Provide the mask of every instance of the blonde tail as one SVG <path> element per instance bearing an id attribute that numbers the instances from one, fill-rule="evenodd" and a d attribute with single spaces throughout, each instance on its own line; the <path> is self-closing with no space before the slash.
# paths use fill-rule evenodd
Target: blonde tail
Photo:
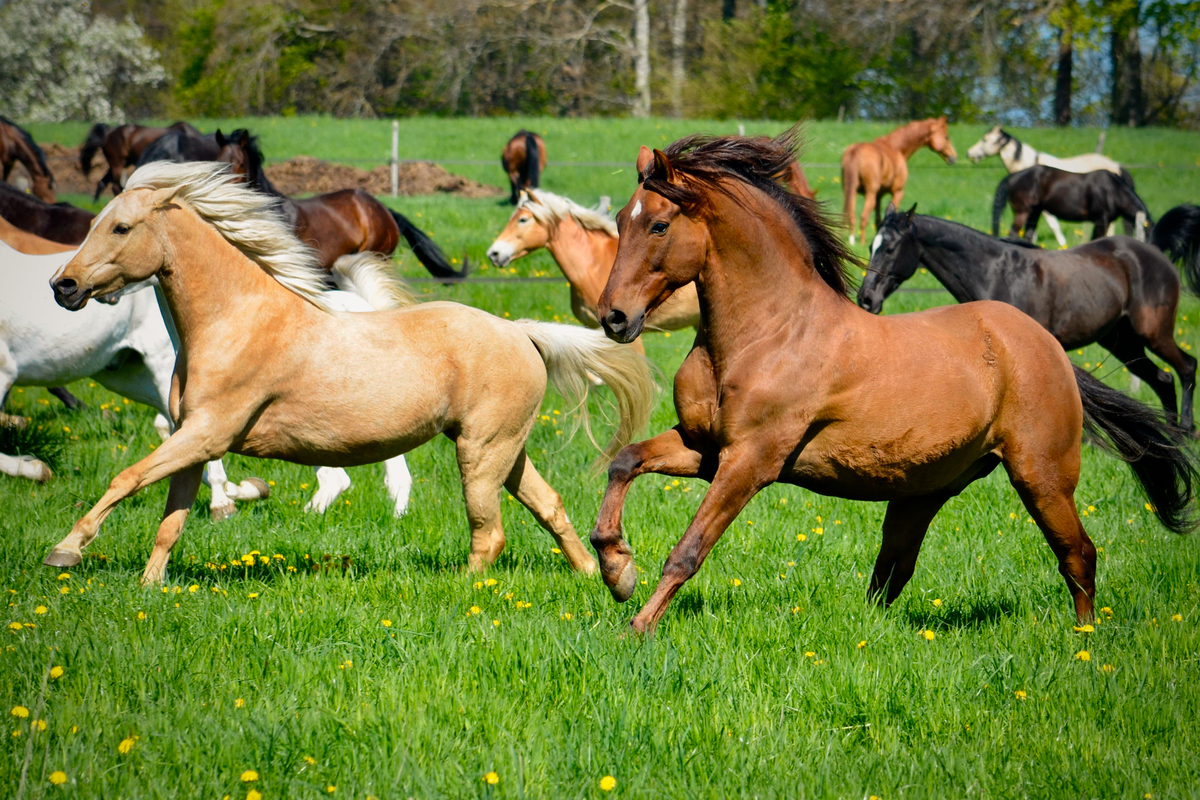
<path id="1" fill-rule="evenodd" d="M 338 289 L 357 295 L 368 302 L 376 310 L 386 310 L 404 307 L 414 304 L 415 300 L 405 285 L 394 273 L 394 265 L 388 257 L 372 252 L 364 252 L 338 257 L 332 268 L 331 276 Z"/>

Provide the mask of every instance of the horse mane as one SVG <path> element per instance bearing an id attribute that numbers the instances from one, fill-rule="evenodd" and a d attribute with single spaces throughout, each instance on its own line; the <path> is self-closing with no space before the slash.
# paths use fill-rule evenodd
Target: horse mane
<path id="1" fill-rule="evenodd" d="M 274 195 L 282 194 L 270 181 L 263 168 L 264 158 L 258 135 L 252 135 L 248 129 L 236 129 L 228 136 L 228 141 L 237 142 L 245 135 L 247 144 L 244 148 L 248 158 L 250 170 L 248 181 L 261 191 Z"/>
<path id="2" fill-rule="evenodd" d="M 155 190 L 169 188 L 177 189 L 173 200 L 186 205 L 230 243 L 286 288 L 322 309 L 330 310 L 323 295 L 326 290 L 326 278 L 316 251 L 300 241 L 278 211 L 275 198 L 234 182 L 228 164 L 213 162 L 189 162 L 179 163 L 160 161 L 137 168 L 125 187 L 127 191 L 144 188 Z"/>
<path id="3" fill-rule="evenodd" d="M 1019 247 L 1025 249 L 1042 250 L 1043 248 L 1033 242 L 1028 241 L 1022 238 L 1012 237 L 996 237 L 965 224 L 939 217 L 928 215 L 915 215 L 914 220 L 931 221 L 942 227 L 952 228 L 981 237 L 990 241 Z M 903 216 L 903 214 L 886 214 L 880 227 L 889 226 L 891 218 Z"/>
<path id="4" fill-rule="evenodd" d="M 0 122 L 8 125 L 18 132 L 34 154 L 36 160 L 40 168 L 47 177 L 51 187 L 56 187 L 56 181 L 46 161 L 44 152 L 28 132 L 11 120 L 0 114 Z"/>
<path id="5" fill-rule="evenodd" d="M 614 238 L 619 235 L 615 221 L 602 210 L 587 208 L 566 197 L 537 188 L 536 194 L 524 191 L 517 210 L 526 209 L 540 223 L 549 227 L 556 225 L 569 216 L 584 229 L 603 232 Z"/>
<path id="6" fill-rule="evenodd" d="M 687 181 L 672 183 L 651 164 L 642 178 L 645 187 L 682 206 L 696 206 L 704 201 L 701 187 L 728 193 L 722 182 L 731 179 L 753 186 L 766 194 L 785 210 L 809 244 L 815 269 L 822 279 L 842 297 L 848 297 L 850 281 L 846 271 L 846 264 L 860 265 L 860 261 L 834 231 L 834 223 L 818 202 L 797 195 L 783 183 L 798 148 L 799 127 L 793 127 L 776 138 L 760 137 L 693 135 L 677 140 L 664 151 L 674 170 L 688 177 Z"/>

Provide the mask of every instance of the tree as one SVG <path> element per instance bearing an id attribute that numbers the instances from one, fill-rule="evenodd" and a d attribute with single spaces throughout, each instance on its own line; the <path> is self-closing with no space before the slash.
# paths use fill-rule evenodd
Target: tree
<path id="1" fill-rule="evenodd" d="M 1135 0 L 1114 0 L 1110 4 L 1110 26 L 1112 83 L 1110 106 L 1110 118 L 1113 123 L 1134 126 L 1142 125 L 1144 113 L 1144 100 L 1142 88 L 1142 58 L 1139 33 L 1139 3 Z"/>
<path id="2" fill-rule="evenodd" d="M 650 76 L 650 24 L 648 0 L 634 0 L 634 53 L 635 75 L 635 94 L 632 113 L 634 117 L 649 117 L 651 109 Z"/>
<path id="3" fill-rule="evenodd" d="M 674 11 L 671 21 L 672 67 L 672 82 L 671 86 L 672 112 L 675 117 L 682 117 L 684 113 L 683 104 L 683 91 L 685 79 L 685 53 L 688 0 L 675 0 Z"/>

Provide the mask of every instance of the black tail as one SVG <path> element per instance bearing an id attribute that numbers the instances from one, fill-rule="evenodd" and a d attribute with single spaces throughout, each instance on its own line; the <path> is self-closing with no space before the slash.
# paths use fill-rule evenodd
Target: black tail
<path id="1" fill-rule="evenodd" d="M 1150 237 L 1150 243 L 1162 250 L 1168 257 L 1181 265 L 1186 283 L 1193 294 L 1200 295 L 1200 207 L 1190 204 L 1182 204 L 1171 209 L 1154 225 Z"/>
<path id="2" fill-rule="evenodd" d="M 526 131 L 525 136 L 526 153 L 525 162 L 525 188 L 538 188 L 540 179 L 540 151 L 535 134 Z"/>
<path id="3" fill-rule="evenodd" d="M 104 123 L 95 123 L 89 131 L 80 151 L 80 166 L 85 178 L 89 176 L 94 154 L 103 146 L 109 127 Z"/>
<path id="4" fill-rule="evenodd" d="M 1011 175 L 1004 177 L 998 185 L 995 194 L 993 203 L 992 224 L 992 236 L 999 237 L 1000 221 L 1004 209 L 1008 203 L 1009 183 Z"/>
<path id="5" fill-rule="evenodd" d="M 467 276 L 468 266 L 464 258 L 464 265 L 461 271 L 454 269 L 440 249 L 428 236 L 414 225 L 404 216 L 393 210 L 389 210 L 399 228 L 401 234 L 406 240 L 419 260 L 434 278 L 445 279 L 463 279 Z"/>
<path id="6" fill-rule="evenodd" d="M 1196 483 L 1200 478 L 1200 466 L 1186 443 L 1187 434 L 1164 421 L 1160 413 L 1109 387 L 1076 365 L 1075 374 L 1084 410 L 1084 429 L 1105 449 L 1129 465 L 1164 527 L 1176 533 L 1186 533 L 1197 526 L 1193 500 Z"/>

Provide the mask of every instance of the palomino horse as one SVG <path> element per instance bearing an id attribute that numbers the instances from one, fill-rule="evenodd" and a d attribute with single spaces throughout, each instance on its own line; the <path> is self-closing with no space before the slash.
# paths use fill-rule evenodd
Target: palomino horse
<path id="1" fill-rule="evenodd" d="M 573 530 L 558 495 L 537 472 L 524 450 L 549 380 L 577 407 L 586 424 L 587 371 L 598 374 L 618 399 L 621 423 L 606 452 L 616 452 L 647 420 L 655 391 L 646 361 L 629 348 L 613 344 L 597 331 L 538 322 L 505 320 L 466 306 L 444 301 L 367 314 L 332 314 L 323 301 L 324 270 L 275 211 L 273 199 L 233 182 L 225 164 L 154 164 L 138 169 L 120 197 L 111 202 L 76 255 L 51 281 L 57 301 L 70 310 L 156 276 L 181 338 L 170 408 L 180 427 L 159 449 L 117 476 L 106 493 L 45 560 L 51 566 L 74 566 L 112 508 L 122 499 L 163 478 L 171 477 L 166 510 L 142 581 L 159 583 L 197 491 L 203 462 L 227 452 L 313 464 L 356 465 L 400 455 L 442 433 L 455 442 L 471 533 L 470 569 L 482 570 L 496 559 L 504 545 L 499 492 L 505 486 L 549 530 L 572 567 L 590 573 L 596 566 Z M 389 265 L 381 256 L 360 256 L 376 259 L 382 281 Z"/>
<path id="2" fill-rule="evenodd" d="M 522 190 L 517 208 L 504 229 L 487 251 L 488 258 L 500 268 L 542 247 L 548 250 L 570 283 L 572 312 L 580 322 L 590 328 L 600 328 L 596 307 L 611 270 L 618 246 L 617 224 L 603 211 L 585 208 L 567 198 L 545 191 Z M 695 287 L 689 284 L 681 288 L 659 308 L 645 326 L 647 330 L 677 330 L 698 325 L 700 316 Z"/>
<path id="3" fill-rule="evenodd" d="M 56 202 L 55 179 L 46 162 L 44 153 L 28 132 L 4 116 L 0 116 L 0 166 L 3 180 L 8 181 L 13 166 L 18 161 L 23 164 L 32 181 L 31 191 L 36 197 L 48 203 Z"/>
<path id="4" fill-rule="evenodd" d="M 880 221 L 880 204 L 883 196 L 890 193 L 898 207 L 901 203 L 908 174 L 907 160 L 919 149 L 927 146 L 951 165 L 956 162 L 957 156 L 949 137 L 946 117 L 942 116 L 908 123 L 871 142 L 851 144 L 844 152 L 841 159 L 844 200 L 843 219 L 850 232 L 850 243 L 854 245 L 856 233 L 860 228 L 865 242 L 869 212 L 874 209 L 877 228 Z M 860 224 L 854 220 L 857 193 L 865 195 Z"/>
<path id="5" fill-rule="evenodd" d="M 299 200 L 288 197 L 274 187 L 263 169 L 263 156 L 257 138 L 244 129 L 238 129 L 226 138 L 219 130 L 216 135 L 220 150 L 216 160 L 231 164 L 234 173 L 243 177 L 252 188 L 271 196 L 300 239 L 317 250 L 322 267 L 328 270 L 339 256 L 366 251 L 391 254 L 395 249 L 402 234 L 418 259 L 434 277 L 445 279 L 466 278 L 468 266 L 465 261 L 461 271 L 455 270 L 435 243 L 404 216 L 388 208 L 362 189 L 346 189 Z"/>
<path id="6" fill-rule="evenodd" d="M 1118 218 L 1123 220 L 1126 234 L 1135 233 L 1138 240 L 1145 241 L 1145 229 L 1152 221 L 1148 208 L 1131 186 L 1120 176 L 1101 170 L 1080 174 L 1040 165 L 1006 176 L 998 183 L 993 202 L 993 235 L 999 235 L 1000 221 L 1005 205 L 1011 205 L 1013 212 L 1012 236 L 1023 235 L 1028 241 L 1035 241 L 1038 222 L 1044 212 L 1049 210 L 1056 218 L 1078 222 L 1093 222 L 1092 241 L 1105 236 L 1111 223 Z"/>
<path id="7" fill-rule="evenodd" d="M 90 129 L 80 150 L 80 168 L 86 178 L 90 174 L 95 153 L 99 151 L 103 152 L 108 168 L 97 184 L 93 199 L 97 201 L 104 188 L 110 185 L 114 197 L 120 192 L 124 184 L 126 170 L 135 166 L 144 151 L 157 140 L 170 131 L 181 131 L 197 137 L 203 135 L 198 130 L 186 122 L 178 121 L 168 127 L 150 127 L 132 124 L 126 124 L 110 127 L 102 123 L 95 123 Z"/>
<path id="8" fill-rule="evenodd" d="M 1106 435 L 1133 470 L 1165 525 L 1175 531 L 1191 527 L 1192 482 L 1200 476 L 1176 433 L 1145 407 L 1073 367 L 1049 332 L 1011 305 L 986 301 L 890 317 L 873 316 L 850 302 L 843 264 L 851 256 L 813 203 L 788 192 L 776 179 L 793 154 L 791 132 L 777 139 L 689 137 L 663 151 L 641 150 L 637 164 L 641 184 L 619 216 L 620 248 L 599 308 L 606 331 L 617 341 L 632 341 L 646 318 L 673 289 L 695 280 L 704 317 L 698 340 L 675 376 L 674 397 L 680 424 L 652 439 L 629 446 L 614 459 L 592 540 L 604 579 L 618 602 L 628 599 L 636 585 L 636 570 L 620 522 L 630 481 L 644 472 L 701 478 L 712 482 L 691 523 L 665 562 L 661 581 L 631 624 L 640 631 L 653 628 L 680 586 L 695 574 L 720 536 L 754 495 L 773 482 L 789 482 L 824 495 L 889 503 L 869 593 L 886 604 L 894 601 L 910 578 L 929 523 L 948 500 L 1001 464 L 1055 553 L 1080 620 L 1092 618 L 1096 551 L 1077 515 L 1073 494 L 1078 481 L 1082 429 Z"/>
<path id="9" fill-rule="evenodd" d="M 1060 158 L 1039 151 L 1017 139 L 997 125 L 990 130 L 968 150 L 967 156 L 976 163 L 990 156 L 999 156 L 1007 172 L 1013 173 L 1041 164 L 1069 172 L 1086 173 L 1098 170 L 1105 170 L 1124 177 L 1132 188 L 1134 184 L 1131 174 L 1116 161 L 1097 153 L 1083 154 L 1071 157 Z M 1064 247 L 1068 244 L 1056 217 L 1044 212 L 1044 216 L 1060 247 Z"/>
<path id="10" fill-rule="evenodd" d="M 527 188 L 539 188 L 540 175 L 547 165 L 547 158 L 544 141 L 540 135 L 523 129 L 515 134 L 504 147 L 501 158 L 502 167 L 509 178 L 511 190 L 510 203 L 516 205 L 519 200 L 520 192 Z"/>
<path id="11" fill-rule="evenodd" d="M 45 239 L 63 244 L 78 245 L 87 234 L 94 215 L 90 212 L 63 202 L 51 204 L 25 193 L 6 183 L 0 182 L 0 215 L 15 227 Z"/>
<path id="12" fill-rule="evenodd" d="M 857 295 L 859 306 L 878 314 L 886 297 L 924 265 L 960 303 L 982 300 L 1001 300 L 1020 309 L 1045 327 L 1068 350 L 1097 342 L 1123 362 L 1134 376 L 1146 381 L 1155 392 L 1173 425 L 1180 410 L 1184 429 L 1193 429 L 1193 398 L 1197 360 L 1180 349 L 1174 338 L 1181 283 L 1177 269 L 1160 250 L 1183 231 L 1161 226 L 1162 241 L 1153 245 L 1122 237 L 1109 237 L 1063 251 L 1048 251 L 1015 241 L 996 239 L 962 224 L 914 214 L 915 207 L 906 213 L 890 208 L 874 241 L 869 268 Z M 1147 348 L 1176 370 L 1183 396 L 1181 410 L 1177 403 L 1172 374 L 1158 368 L 1145 354 Z M 1192 286 L 1200 282 L 1199 266 L 1189 259 L 1184 268 Z M 1200 232 L 1192 231 L 1191 247 L 1200 244 Z"/>

